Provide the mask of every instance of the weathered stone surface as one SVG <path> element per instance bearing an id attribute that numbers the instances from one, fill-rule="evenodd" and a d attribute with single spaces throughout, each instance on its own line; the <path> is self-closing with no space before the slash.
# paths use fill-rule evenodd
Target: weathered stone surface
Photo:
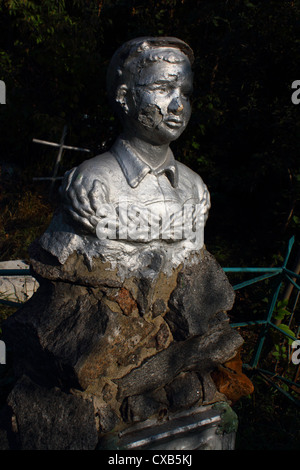
<path id="1" fill-rule="evenodd" d="M 91 398 L 95 412 L 97 426 L 97 430 L 101 433 L 106 433 L 112 431 L 114 427 L 118 424 L 120 420 L 116 413 L 113 410 L 110 405 L 104 403 L 95 396 Z"/>
<path id="2" fill-rule="evenodd" d="M 226 310 L 232 307 L 234 293 L 223 271 L 210 254 L 203 249 L 193 259 L 195 263 L 179 267 L 169 277 L 160 271 L 155 278 L 145 278 L 146 268 L 140 273 L 121 282 L 117 274 L 99 259 L 89 266 L 81 255 L 72 254 L 64 265 L 60 265 L 48 254 L 39 249 L 34 252 L 33 269 L 39 278 L 40 287 L 31 299 L 3 324 L 3 335 L 8 348 L 13 351 L 18 377 L 24 374 L 29 378 L 25 384 L 28 390 L 33 390 L 32 399 L 37 401 L 35 406 L 48 409 L 48 398 L 43 398 L 42 390 L 46 397 L 54 395 L 54 401 L 70 396 L 91 404 L 96 429 L 101 436 L 153 417 L 159 418 L 195 405 L 214 403 L 225 398 L 211 378 L 211 372 L 233 358 L 243 341 L 238 332 L 230 327 Z M 24 389 L 24 383 L 21 389 L 18 384 L 11 397 L 20 397 Z M 161 268 L 154 256 L 149 266 L 152 270 Z M 16 415 L 23 413 L 23 409 L 15 404 Z M 35 446 L 44 446 L 43 442 L 36 442 Z M 54 387 L 60 387 L 53 393 Z"/>
<path id="3" fill-rule="evenodd" d="M 132 319 L 128 309 L 124 315 L 124 302 L 121 311 L 118 301 L 112 302 L 97 290 L 82 286 L 59 282 L 43 282 L 36 295 L 6 322 L 3 329 L 6 343 L 14 350 L 14 354 L 17 359 L 17 374 L 25 373 L 41 382 L 53 382 L 60 386 L 86 388 L 101 376 L 111 376 L 115 378 L 122 376 L 133 368 L 139 366 L 146 358 L 167 347 L 172 339 L 171 332 L 160 316 L 150 322 L 136 314 Z M 129 305 L 134 305 L 131 299 Z"/>
<path id="4" fill-rule="evenodd" d="M 142 260 L 146 263 L 141 271 L 122 281 L 118 274 L 117 269 L 112 269 L 110 263 L 104 261 L 100 258 L 94 258 L 92 264 L 82 255 L 78 253 L 72 253 L 64 264 L 60 264 L 58 260 L 49 253 L 42 249 L 38 242 L 34 242 L 30 247 L 31 267 L 34 276 L 40 281 L 48 280 L 57 282 L 62 281 L 90 287 L 104 287 L 125 289 L 129 292 L 124 296 L 128 298 L 123 300 L 124 292 L 119 296 L 120 304 L 124 300 L 128 301 L 131 295 L 133 301 L 138 307 L 141 314 L 145 314 L 150 311 L 153 303 L 158 299 L 162 299 L 166 305 L 171 293 L 176 286 L 177 272 L 180 267 L 168 276 L 160 271 L 161 263 L 160 257 L 154 254 L 150 261 L 147 257 Z M 154 276 L 147 276 L 149 269 Z M 133 303 L 130 307 L 134 308 Z"/>
<path id="5" fill-rule="evenodd" d="M 152 308 L 152 314 L 154 318 L 159 315 L 161 315 L 165 313 L 167 309 L 167 307 L 165 301 L 162 299 L 158 299 L 153 303 Z"/>
<path id="6" fill-rule="evenodd" d="M 169 384 L 165 388 L 170 405 L 170 410 L 178 410 L 190 407 L 194 405 L 198 402 L 200 405 L 203 395 L 202 385 L 196 373 L 192 372 L 188 372 L 186 373 L 182 373 L 178 376 Z"/>
<path id="7" fill-rule="evenodd" d="M 220 312 L 231 310 L 234 302 L 235 294 L 223 270 L 212 255 L 203 249 L 203 255 L 199 262 L 182 270 L 178 275 L 177 282 L 177 287 L 173 292 L 170 298 L 169 305 L 169 311 L 165 317 L 170 326 L 173 335 L 176 340 L 183 340 L 192 336 L 205 334 L 208 330 L 216 315 Z"/>
<path id="8" fill-rule="evenodd" d="M 105 336 L 101 339 L 88 356 L 78 365 L 78 374 L 81 384 L 86 387 L 102 376 L 112 377 L 116 378 L 122 376 L 135 367 L 139 366 L 146 358 L 156 354 L 157 350 L 157 342 L 156 338 L 159 333 L 161 326 L 161 322 L 158 318 L 158 321 L 151 323 L 142 318 L 131 318 L 114 312 L 110 312 Z"/>
<path id="9" fill-rule="evenodd" d="M 80 380 L 78 375 L 79 361 L 88 355 L 103 336 L 106 330 L 110 312 L 109 308 L 90 292 L 87 287 L 58 282 L 49 284 L 44 282 L 33 297 L 2 325 L 6 343 L 12 350 L 15 358 L 17 374 L 25 373 L 31 376 L 66 387 L 79 385 Z"/>
<path id="10" fill-rule="evenodd" d="M 121 408 L 122 417 L 126 423 L 132 423 L 146 420 L 151 416 L 158 412 L 161 407 L 161 403 L 149 395 L 134 395 L 126 398 L 123 402 Z"/>
<path id="11" fill-rule="evenodd" d="M 103 408 L 100 410 L 99 417 L 99 431 L 102 433 L 106 433 L 112 431 L 119 421 L 119 419 L 115 413 L 109 408 Z"/>
<path id="12" fill-rule="evenodd" d="M 116 290 L 116 291 L 115 295 L 112 295 L 111 298 L 116 301 L 125 315 L 130 315 L 132 312 L 137 310 L 137 304 L 135 300 L 132 297 L 129 291 L 123 287 L 120 289 Z"/>
<path id="13" fill-rule="evenodd" d="M 121 379 L 115 380 L 119 388 L 119 397 L 122 398 L 132 395 L 133 389 L 136 394 L 142 394 L 150 390 L 164 386 L 171 381 L 181 372 L 191 370 L 199 371 L 201 374 L 205 374 L 209 371 L 214 369 L 217 365 L 231 359 L 243 342 L 241 336 L 226 323 L 213 328 L 205 335 L 193 337 L 183 342 L 173 342 L 168 348 L 145 360 L 142 365 L 134 369 Z"/>
<path id="14" fill-rule="evenodd" d="M 203 404 L 210 404 L 215 402 L 219 400 L 223 401 L 227 399 L 226 398 L 225 396 L 218 392 L 216 385 L 213 380 L 211 376 L 211 373 L 207 372 L 206 374 L 202 374 L 201 377 L 202 384 L 203 390 Z"/>
<path id="15" fill-rule="evenodd" d="M 157 351 L 159 351 L 166 348 L 170 342 L 172 336 L 170 332 L 169 328 L 166 323 L 162 323 L 160 328 L 155 338 L 156 343 L 156 347 Z"/>
<path id="16" fill-rule="evenodd" d="M 11 407 L 13 412 L 17 417 L 17 429 L 20 449 L 25 450 L 91 450 L 95 449 L 98 439 L 95 421 L 93 405 L 88 401 L 72 395 L 64 393 L 57 389 L 49 389 L 40 387 L 24 376 L 20 380 L 16 385 L 8 398 L 8 403 Z"/>
<path id="17" fill-rule="evenodd" d="M 52 255 L 41 248 L 37 241 L 30 245 L 29 250 L 31 268 L 34 276 L 39 280 L 47 279 L 53 281 L 66 281 L 82 285 L 95 287 L 100 286 L 121 287 L 122 285 L 116 271 L 110 270 L 110 263 L 105 263 L 99 258 L 95 259 L 92 267 L 83 255 L 72 253 L 64 264 L 60 263 L 57 258 Z"/>
<path id="18" fill-rule="evenodd" d="M 219 365 L 217 370 L 212 372 L 211 376 L 215 383 L 219 392 L 223 394 L 233 403 L 240 399 L 242 396 L 246 396 L 254 392 L 254 387 L 251 381 L 242 371 L 242 362 L 240 354 L 240 350 L 232 360 L 228 361 L 221 365 Z"/>

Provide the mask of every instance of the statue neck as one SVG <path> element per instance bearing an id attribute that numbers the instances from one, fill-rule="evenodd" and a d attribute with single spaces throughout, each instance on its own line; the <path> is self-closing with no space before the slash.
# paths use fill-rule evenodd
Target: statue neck
<path id="1" fill-rule="evenodd" d="M 150 143 L 140 139 L 135 136 L 131 136 L 123 135 L 122 139 L 130 145 L 133 150 L 142 161 L 148 165 L 153 170 L 155 170 L 161 166 L 166 161 L 169 149 L 169 144 L 158 145 L 154 145 Z"/>

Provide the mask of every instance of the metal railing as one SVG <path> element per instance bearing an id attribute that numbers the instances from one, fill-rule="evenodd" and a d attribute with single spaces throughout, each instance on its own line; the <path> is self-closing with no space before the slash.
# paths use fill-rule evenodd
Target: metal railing
<path id="1" fill-rule="evenodd" d="M 270 278 L 275 277 L 273 291 L 270 297 L 266 315 L 266 318 L 230 324 L 234 328 L 252 326 L 261 326 L 262 329 L 257 341 L 255 349 L 249 364 L 243 364 L 243 367 L 251 372 L 260 374 L 265 380 L 290 399 L 297 405 L 300 406 L 300 401 L 294 397 L 288 392 L 278 385 L 275 380 L 284 382 L 290 388 L 298 388 L 300 393 L 299 384 L 295 381 L 290 380 L 274 372 L 263 369 L 258 366 L 264 344 L 270 329 L 274 329 L 291 340 L 296 341 L 299 339 L 299 325 L 296 335 L 292 335 L 290 331 L 286 331 L 278 325 L 274 323 L 273 318 L 278 301 L 280 292 L 282 287 L 285 282 L 291 283 L 298 291 L 295 304 L 291 316 L 294 312 L 299 298 L 300 285 L 296 283 L 294 279 L 300 280 L 300 275 L 288 269 L 287 266 L 294 243 L 295 239 L 293 236 L 289 241 L 286 255 L 282 266 L 277 268 L 247 267 L 243 268 L 229 267 L 223 268 L 226 273 L 260 273 L 260 275 L 246 281 L 233 285 L 233 289 L 237 291 L 254 284 Z"/>

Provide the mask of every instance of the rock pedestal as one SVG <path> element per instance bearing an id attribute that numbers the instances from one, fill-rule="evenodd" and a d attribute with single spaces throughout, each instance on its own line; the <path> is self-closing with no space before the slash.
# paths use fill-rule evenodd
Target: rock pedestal
<path id="1" fill-rule="evenodd" d="M 15 445 L 21 449 L 94 449 L 106 442 L 108 435 L 116 440 L 138 425 L 149 429 L 148 424 L 176 423 L 178 412 L 191 419 L 190 409 L 196 410 L 196 422 L 202 422 L 198 414 L 214 404 L 228 401 L 225 395 L 220 393 L 210 374 L 235 356 L 243 341 L 240 335 L 230 326 L 226 311 L 231 310 L 234 300 L 234 292 L 224 272 L 210 253 L 203 249 L 185 266 L 180 266 L 169 276 L 163 274 L 154 252 L 152 261 L 145 266 L 144 273 L 121 281 L 116 272 L 99 259 L 94 259 L 92 268 L 81 255 L 74 252 L 63 266 L 36 243 L 31 246 L 31 267 L 40 286 L 37 292 L 4 324 L 3 333 L 6 344 L 12 355 L 18 380 L 8 399 Z M 149 265 L 156 276 L 147 276 Z"/>

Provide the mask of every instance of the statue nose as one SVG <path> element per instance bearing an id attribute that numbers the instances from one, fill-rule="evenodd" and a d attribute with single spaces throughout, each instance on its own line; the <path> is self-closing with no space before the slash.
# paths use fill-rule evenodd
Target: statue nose
<path id="1" fill-rule="evenodd" d="M 179 96 L 177 96 L 173 98 L 169 106 L 169 111 L 171 111 L 177 113 L 181 112 L 184 108 L 183 103 L 181 101 Z"/>

